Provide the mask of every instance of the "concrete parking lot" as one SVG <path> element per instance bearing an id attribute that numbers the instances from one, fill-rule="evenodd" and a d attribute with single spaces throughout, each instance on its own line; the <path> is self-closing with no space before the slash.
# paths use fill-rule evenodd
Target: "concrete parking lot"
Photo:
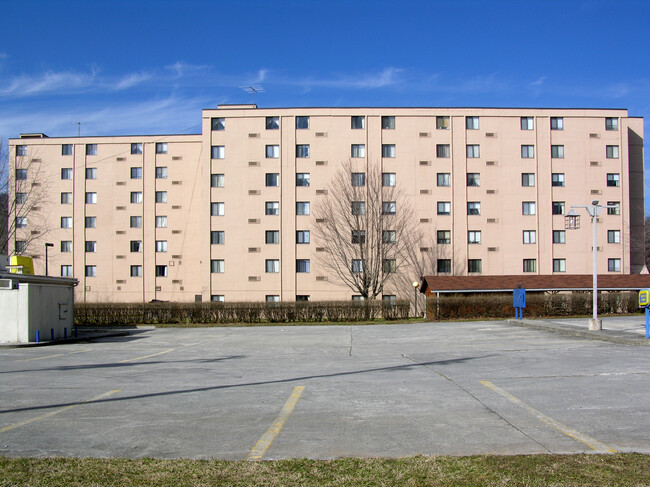
<path id="1" fill-rule="evenodd" d="M 378 456 L 543 453 L 630 451 L 650 453 L 650 347 L 623 345 L 523 328 L 500 322 L 401 325 L 219 328 L 138 330 L 131 335 L 49 347 L 0 349 L 0 454 L 7 456 L 64 456 L 259 459 L 305 457 Z"/>

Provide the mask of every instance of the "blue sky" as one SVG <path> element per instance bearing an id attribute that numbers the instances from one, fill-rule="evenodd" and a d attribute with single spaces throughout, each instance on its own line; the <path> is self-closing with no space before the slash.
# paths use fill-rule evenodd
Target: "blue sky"
<path id="1" fill-rule="evenodd" d="M 15 137 L 21 132 L 44 132 L 51 136 L 76 135 L 78 121 L 83 135 L 183 133 L 200 131 L 200 110 L 224 103 L 250 103 L 253 98 L 239 87 L 256 83 L 265 89 L 254 100 L 262 107 L 311 106 L 478 106 L 531 107 L 601 107 L 628 108 L 630 115 L 646 117 L 646 139 L 650 122 L 650 4 L 649 0 L 565 1 L 374 0 L 370 1 L 161 1 L 89 0 L 55 1 L 5 0 L 0 38 L 0 138 Z M 646 155 L 646 182 L 650 170 Z"/>

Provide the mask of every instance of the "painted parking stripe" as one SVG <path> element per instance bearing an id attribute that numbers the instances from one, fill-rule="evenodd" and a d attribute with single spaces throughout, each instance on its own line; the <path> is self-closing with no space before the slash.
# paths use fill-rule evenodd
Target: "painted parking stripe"
<path id="1" fill-rule="evenodd" d="M 296 386 L 282 409 L 280 414 L 271 426 L 262 436 L 250 451 L 245 458 L 245 460 L 252 461 L 261 460 L 284 426 L 299 400 L 304 389 L 304 386 Z"/>
<path id="2" fill-rule="evenodd" d="M 83 401 L 77 404 L 70 405 L 30 419 L 21 422 L 6 426 L 0 429 L 0 432 L 4 433 L 4 432 L 39 421 L 48 418 L 84 404 L 88 404 L 105 398 L 120 391 L 121 390 L 112 390 L 107 392 L 88 400 Z"/>
<path id="3" fill-rule="evenodd" d="M 604 453 L 609 452 L 614 453 L 616 450 L 587 435 L 583 434 L 572 428 L 550 417 L 545 415 L 531 406 L 525 403 L 513 395 L 495 385 L 489 381 L 480 381 L 480 383 L 489 389 L 499 394 L 514 404 L 519 406 L 543 423 L 580 442 L 586 445 L 593 450 L 600 453 Z"/>
<path id="4" fill-rule="evenodd" d="M 122 360 L 116 363 L 125 363 L 129 362 L 136 361 L 152 357 L 168 353 L 176 349 L 172 348 L 171 348 L 160 352 L 148 355 L 129 359 Z"/>
<path id="5" fill-rule="evenodd" d="M 85 350 L 77 351 L 66 353 L 62 353 L 33 358 L 17 360 L 13 361 L 15 362 L 23 362 L 41 360 L 68 355 L 84 353 L 92 351 L 92 349 L 89 349 Z"/>

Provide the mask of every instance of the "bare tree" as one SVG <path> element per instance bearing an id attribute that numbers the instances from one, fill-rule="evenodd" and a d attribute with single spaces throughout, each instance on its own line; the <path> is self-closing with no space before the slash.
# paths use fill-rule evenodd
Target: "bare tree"
<path id="1" fill-rule="evenodd" d="M 347 286 L 365 299 L 373 299 L 382 293 L 387 282 L 410 264 L 406 256 L 411 247 L 419 245 L 420 237 L 413 210 L 401 191 L 395 184 L 394 175 L 383 175 L 378 164 L 369 164 L 364 167 L 364 172 L 357 172 L 349 160 L 334 175 L 329 184 L 327 196 L 314 209 L 316 244 L 326 250 L 320 264 L 332 274 L 334 282 Z"/>

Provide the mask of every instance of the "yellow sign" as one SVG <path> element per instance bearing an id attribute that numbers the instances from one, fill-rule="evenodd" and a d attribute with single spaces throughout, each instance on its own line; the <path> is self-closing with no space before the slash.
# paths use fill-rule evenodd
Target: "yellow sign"
<path id="1" fill-rule="evenodd" d="M 650 305 L 650 289 L 644 289 L 639 291 L 639 307 L 649 307 Z"/>
<path id="2" fill-rule="evenodd" d="M 34 275 L 33 261 L 31 257 L 21 256 L 11 256 L 10 269 L 10 273 L 16 273 L 30 275 Z"/>

